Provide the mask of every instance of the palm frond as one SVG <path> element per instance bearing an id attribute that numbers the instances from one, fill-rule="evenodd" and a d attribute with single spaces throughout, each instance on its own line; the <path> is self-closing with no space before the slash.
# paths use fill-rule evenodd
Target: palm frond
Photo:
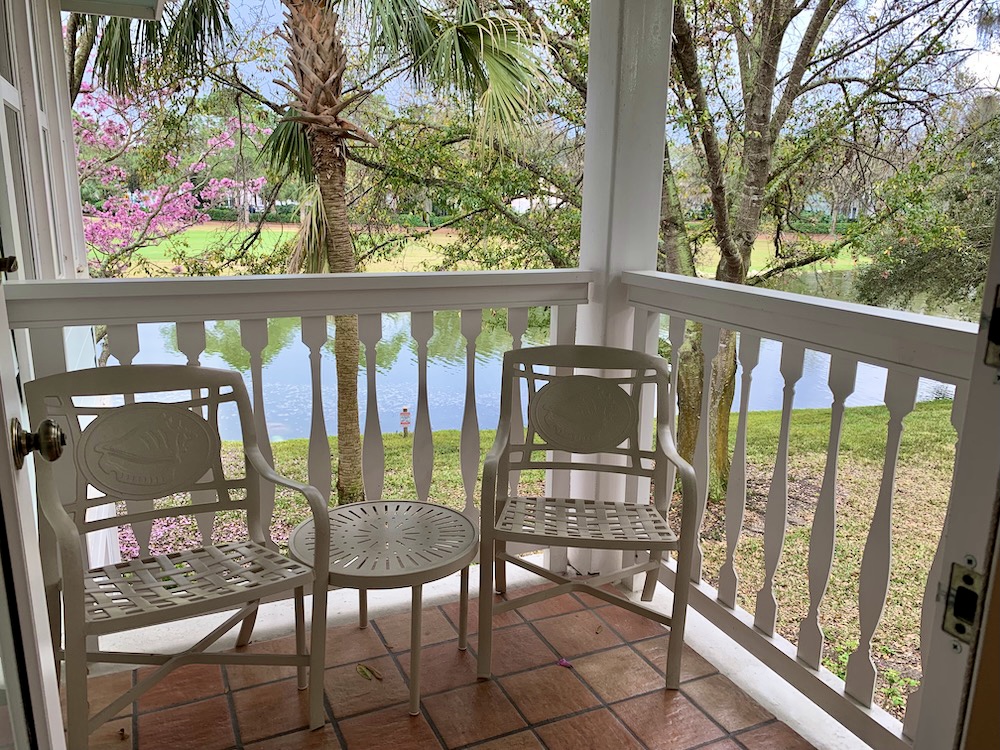
<path id="1" fill-rule="evenodd" d="M 209 59 L 213 51 L 221 45 L 232 28 L 228 13 L 228 3 L 224 0 L 183 0 L 168 20 L 164 37 L 164 50 L 174 62 L 184 69 L 203 66 Z"/>
<path id="2" fill-rule="evenodd" d="M 463 96 L 476 102 L 476 121 L 481 138 L 490 143 L 503 142 L 512 143 L 525 122 L 536 112 L 542 99 L 544 82 L 538 56 L 524 27 L 511 19 L 497 16 L 482 16 L 444 29 L 438 36 L 433 55 L 422 61 L 427 79 L 440 87 L 452 86 Z"/>
<path id="3" fill-rule="evenodd" d="M 132 37 L 132 29 L 129 19 L 114 17 L 106 21 L 98 43 L 94 66 L 97 77 L 112 94 L 125 95 L 137 87 L 139 80 L 139 68 Z"/>
<path id="4" fill-rule="evenodd" d="M 305 183 L 312 183 L 314 179 L 312 156 L 306 128 L 303 123 L 292 119 L 283 119 L 277 125 L 264 143 L 259 159 L 265 161 L 273 172 L 282 175 L 298 175 Z M 292 112 L 290 116 L 297 114 Z"/>
<path id="5" fill-rule="evenodd" d="M 291 273 L 323 273 L 327 266 L 326 246 L 327 230 L 326 217 L 318 183 L 312 180 L 304 189 L 300 198 L 300 225 L 288 263 L 287 271 Z"/>
<path id="6" fill-rule="evenodd" d="M 348 10 L 353 10 L 358 18 L 369 25 L 369 48 L 372 55 L 382 54 L 393 60 L 405 57 L 418 58 L 424 56 L 433 45 L 432 17 L 419 0 L 327 0 L 330 6 L 342 6 Z"/>

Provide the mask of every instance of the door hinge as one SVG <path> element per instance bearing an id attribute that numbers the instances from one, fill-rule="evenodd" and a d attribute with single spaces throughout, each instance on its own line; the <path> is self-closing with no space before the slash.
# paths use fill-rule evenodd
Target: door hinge
<path id="1" fill-rule="evenodd" d="M 978 632 L 984 595 L 984 576 L 973 568 L 955 562 L 952 566 L 943 625 L 943 630 L 962 642 L 972 644 Z"/>

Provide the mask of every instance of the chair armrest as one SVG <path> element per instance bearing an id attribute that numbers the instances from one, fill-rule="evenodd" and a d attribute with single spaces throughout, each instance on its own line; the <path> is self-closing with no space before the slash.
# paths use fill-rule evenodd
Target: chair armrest
<path id="1" fill-rule="evenodd" d="M 66 601 L 80 602 L 78 606 L 82 606 L 83 596 L 82 582 L 85 570 L 80 534 L 76 524 L 57 497 L 43 495 L 44 490 L 39 488 L 39 505 L 44 521 L 49 527 L 56 544 L 57 550 L 42 549 L 41 554 L 46 560 L 49 555 L 58 554 L 59 579 L 55 581 L 45 580 L 46 585 L 57 583 L 61 583 Z M 43 563 L 43 572 L 49 570 L 49 566 Z"/>
<path id="2" fill-rule="evenodd" d="M 698 483 L 695 470 L 678 452 L 667 424 L 657 425 L 657 440 L 668 460 L 676 466 L 681 480 L 682 488 L 680 547 L 678 559 L 678 575 L 691 576 L 693 552 L 701 530 L 697 528 Z"/>
<path id="3" fill-rule="evenodd" d="M 507 444 L 509 437 L 509 420 L 503 420 L 498 427 L 494 442 L 484 460 L 481 491 L 481 500 L 480 515 L 481 521 L 486 518 L 495 516 L 495 505 L 497 485 L 497 475 L 499 460 Z M 490 511 L 488 516 L 486 510 Z"/>
<path id="4" fill-rule="evenodd" d="M 307 499 L 314 519 L 315 529 L 314 570 L 324 571 L 329 569 L 329 554 L 330 532 L 329 509 L 328 503 L 315 487 L 297 482 L 281 475 L 270 465 L 256 446 L 245 447 L 245 454 L 249 462 L 261 477 L 276 485 L 297 491 Z"/>

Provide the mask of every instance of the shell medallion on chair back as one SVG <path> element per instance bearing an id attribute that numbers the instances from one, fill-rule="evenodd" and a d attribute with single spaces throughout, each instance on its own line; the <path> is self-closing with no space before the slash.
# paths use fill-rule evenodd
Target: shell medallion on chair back
<path id="1" fill-rule="evenodd" d="M 191 488 L 212 468 L 213 457 L 219 454 L 219 435 L 206 420 L 188 408 L 164 403 L 137 403 L 104 412 L 86 427 L 76 448 L 77 464 L 89 483 L 104 493 L 129 500 L 150 500 Z"/>
<path id="2" fill-rule="evenodd" d="M 638 414 L 634 400 L 619 385 L 604 379 L 583 374 L 553 380 L 538 390 L 529 403 L 529 415 L 537 433 L 553 449 L 589 454 L 611 450 L 636 433 Z"/>

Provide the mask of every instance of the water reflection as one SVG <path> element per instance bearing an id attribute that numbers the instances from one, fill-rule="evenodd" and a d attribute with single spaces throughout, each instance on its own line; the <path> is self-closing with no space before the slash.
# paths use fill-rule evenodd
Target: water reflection
<path id="1" fill-rule="evenodd" d="M 275 440 L 309 436 L 312 398 L 307 347 L 302 343 L 299 319 L 285 318 L 268 320 L 268 344 L 263 353 L 264 401 L 270 437 Z M 432 429 L 460 429 L 464 410 L 466 343 L 461 334 L 461 319 L 458 311 L 435 312 L 435 332 L 428 345 L 428 394 Z M 412 413 L 416 407 L 418 378 L 416 344 L 410 335 L 410 316 L 407 312 L 383 315 L 383 336 L 376 349 L 376 379 L 379 401 L 379 418 L 384 432 L 399 431 L 399 413 L 405 405 Z M 482 429 L 495 427 L 499 414 L 500 372 L 503 353 L 512 346 L 504 314 L 487 311 L 476 344 L 475 372 L 478 420 Z M 242 346 L 238 321 L 222 321 L 206 323 L 206 351 L 200 359 L 203 366 L 227 368 L 241 372 L 250 386 L 250 358 Z M 764 339 L 752 384 L 750 410 L 781 409 L 783 382 L 779 372 L 781 343 Z M 796 388 L 794 408 L 828 408 L 833 400 L 827 384 L 830 355 L 807 350 L 801 379 Z M 187 358 L 178 351 L 174 325 L 140 324 L 140 351 L 136 363 L 185 363 Z M 882 367 L 860 364 L 855 392 L 846 403 L 850 406 L 883 404 L 886 372 Z M 334 327 L 332 318 L 328 323 L 329 341 L 323 350 L 322 387 L 327 431 L 336 434 L 336 381 L 333 347 Z M 918 400 L 952 396 L 953 387 L 921 379 Z M 359 372 L 359 394 L 362 426 L 366 418 L 367 384 L 363 346 Z M 527 345 L 543 344 L 549 336 L 546 326 L 532 325 L 524 338 Z M 235 414 L 219 418 L 225 439 L 239 439 Z M 732 408 L 740 408 L 740 378 Z"/>
<path id="2" fill-rule="evenodd" d="M 274 440 L 309 436 L 312 392 L 308 364 L 308 349 L 301 341 L 300 319 L 286 318 L 268 320 L 268 344 L 263 353 L 264 403 L 270 437 Z M 466 346 L 459 311 L 435 312 L 435 331 L 428 345 L 428 396 L 432 429 L 460 429 L 464 410 Z M 376 379 L 379 401 L 379 417 L 384 432 L 399 431 L 399 414 L 403 406 L 415 410 L 418 378 L 416 342 L 411 338 L 409 313 L 384 314 L 382 337 L 376 348 Z M 502 354 L 512 346 L 504 313 L 485 312 L 481 334 L 477 337 L 475 370 L 477 414 L 481 428 L 493 428 L 498 420 Z M 206 350 L 200 359 L 203 366 L 226 368 L 241 372 L 250 388 L 250 362 L 248 353 L 242 347 L 238 321 L 215 321 L 206 323 Z M 135 363 L 185 363 L 187 358 L 178 350 L 174 325 L 139 324 L 140 350 Z M 323 349 L 322 388 L 327 432 L 336 434 L 336 378 L 334 362 L 334 326 L 332 318 L 328 322 L 329 341 Z M 367 394 L 364 349 L 362 345 L 358 379 L 361 423 L 365 423 Z M 530 325 L 524 339 L 526 345 L 536 345 L 547 341 L 548 328 Z M 237 420 L 219 416 L 224 439 L 238 439 Z"/>

